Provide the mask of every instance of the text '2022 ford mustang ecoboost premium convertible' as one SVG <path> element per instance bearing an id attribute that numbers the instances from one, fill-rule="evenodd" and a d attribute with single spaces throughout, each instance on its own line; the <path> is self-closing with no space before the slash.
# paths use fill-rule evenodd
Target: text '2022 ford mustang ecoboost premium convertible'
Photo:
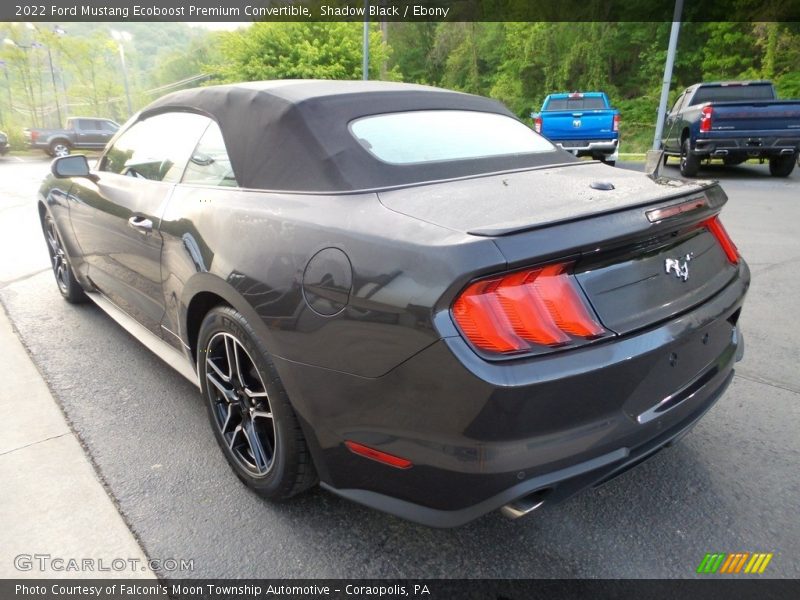
<path id="1" fill-rule="evenodd" d="M 717 184 L 652 177 L 573 158 L 530 129 L 494 100 L 429 87 L 378 82 L 280 81 L 210 87 L 171 93 L 134 116 L 111 141 L 93 170 L 82 155 L 57 158 L 39 193 L 39 210 L 58 286 L 67 301 L 91 299 L 201 389 L 216 438 L 233 470 L 247 485 L 269 499 L 285 499 L 316 484 L 355 501 L 431 526 L 457 526 L 497 508 L 514 518 L 612 478 L 679 438 L 714 404 L 729 383 L 744 347 L 737 324 L 749 279 L 748 268 L 717 217 L 727 198 Z"/>

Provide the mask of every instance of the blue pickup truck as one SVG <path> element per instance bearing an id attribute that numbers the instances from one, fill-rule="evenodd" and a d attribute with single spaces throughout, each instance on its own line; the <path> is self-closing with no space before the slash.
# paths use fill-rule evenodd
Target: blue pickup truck
<path id="1" fill-rule="evenodd" d="M 726 165 L 737 165 L 751 158 L 768 161 L 771 175 L 784 178 L 793 171 L 800 147 L 800 100 L 778 100 L 772 83 L 768 81 L 735 81 L 694 84 L 683 91 L 666 117 L 661 142 L 666 162 L 670 156 L 679 157 L 681 174 L 690 178 L 697 174 L 703 161 L 720 158 Z"/>
<path id="2" fill-rule="evenodd" d="M 620 113 L 610 105 L 607 95 L 602 92 L 573 92 L 551 94 L 546 97 L 540 112 L 531 115 L 534 121 L 534 129 L 560 147 L 578 156 L 590 156 L 613 166 L 618 157 Z"/>

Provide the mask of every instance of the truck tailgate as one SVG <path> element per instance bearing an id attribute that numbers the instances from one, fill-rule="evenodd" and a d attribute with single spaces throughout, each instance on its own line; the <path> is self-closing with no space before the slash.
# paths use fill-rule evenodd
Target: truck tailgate
<path id="1" fill-rule="evenodd" d="M 743 101 L 741 102 L 724 102 L 720 103 L 712 102 L 713 114 L 711 128 L 712 132 L 724 132 L 728 131 L 743 132 L 762 132 L 793 131 L 800 134 L 800 102 L 794 101 Z"/>
<path id="2" fill-rule="evenodd" d="M 557 141 L 566 140 L 582 140 L 609 139 L 614 137 L 613 126 L 613 117 L 616 111 L 609 109 L 604 110 L 564 111 L 546 111 L 541 113 L 542 123 L 542 134 L 549 139 Z"/>

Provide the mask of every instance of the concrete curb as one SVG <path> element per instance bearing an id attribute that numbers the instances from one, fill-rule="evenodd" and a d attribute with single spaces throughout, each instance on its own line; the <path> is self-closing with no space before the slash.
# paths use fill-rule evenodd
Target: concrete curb
<path id="1" fill-rule="evenodd" d="M 98 479 L 78 440 L 72 432 L 51 393 L 14 331 L 4 310 L 0 309 L 0 346 L 3 350 L 3 359 L 0 363 L 0 377 L 4 383 L 4 392 L 0 398 L 0 480 L 4 483 L 0 507 L 0 578 L 155 578 L 144 553 Z"/>

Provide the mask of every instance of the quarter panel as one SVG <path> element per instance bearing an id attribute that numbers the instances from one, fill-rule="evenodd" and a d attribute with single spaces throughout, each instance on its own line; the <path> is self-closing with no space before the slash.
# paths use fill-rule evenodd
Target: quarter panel
<path id="1" fill-rule="evenodd" d="M 271 193 L 245 190 L 178 185 L 163 217 L 161 232 L 164 239 L 163 284 L 167 310 L 164 324 L 189 344 L 184 317 L 192 296 L 203 289 L 200 278 L 209 282 L 208 275 L 230 287 L 233 297 L 243 299 L 263 326 L 264 341 L 273 354 L 284 359 L 368 377 L 378 377 L 439 339 L 432 323 L 433 305 L 452 283 L 479 269 L 503 268 L 505 260 L 490 240 L 477 239 L 389 211 L 371 194 L 324 195 Z M 302 277 L 311 258 L 326 247 L 341 250 L 352 265 L 352 288 L 346 308 L 331 317 L 311 310 L 303 298 Z"/>

